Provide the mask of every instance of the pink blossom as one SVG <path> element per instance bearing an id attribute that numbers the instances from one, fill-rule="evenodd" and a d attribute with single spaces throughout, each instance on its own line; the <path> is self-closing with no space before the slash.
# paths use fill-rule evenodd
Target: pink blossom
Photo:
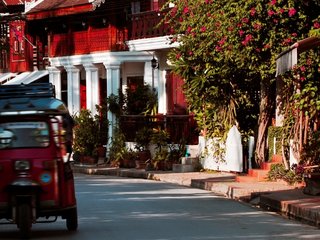
<path id="1" fill-rule="evenodd" d="M 176 59 L 180 59 L 181 57 L 181 53 L 177 53 L 176 55 Z"/>
<path id="2" fill-rule="evenodd" d="M 189 51 L 188 55 L 189 53 L 189 56 L 191 56 L 193 55 L 193 51 Z"/>
<path id="3" fill-rule="evenodd" d="M 282 7 L 280 10 L 279 8 L 279 13 L 283 14 L 284 13 L 284 9 Z"/>
<path id="4" fill-rule="evenodd" d="M 242 21 L 244 23 L 248 23 L 249 21 L 249 19 L 247 18 L 243 18 Z"/>
<path id="5" fill-rule="evenodd" d="M 242 36 L 243 36 L 244 32 L 243 30 L 239 30 L 239 35 Z"/>
<path id="6" fill-rule="evenodd" d="M 188 34 L 192 31 L 192 27 L 190 26 L 189 25 L 186 31 Z"/>
<path id="7" fill-rule="evenodd" d="M 250 13 L 251 16 L 254 16 L 256 12 L 256 10 L 253 6 L 253 8 L 251 8 Z"/>
<path id="8" fill-rule="evenodd" d="M 207 28 L 204 26 L 202 26 L 200 30 L 202 32 L 206 32 Z"/>
<path id="9" fill-rule="evenodd" d="M 219 46 L 222 46 L 226 41 L 226 37 L 222 38 L 222 39 L 218 41 Z"/>
<path id="10" fill-rule="evenodd" d="M 248 34 L 248 36 L 247 34 L 245 38 L 243 42 L 242 40 L 242 43 L 245 47 L 253 38 L 254 37 L 250 34 Z"/>
<path id="11" fill-rule="evenodd" d="M 215 49 L 218 53 L 219 52 L 223 50 L 222 49 L 220 46 L 216 46 Z"/>
<path id="12" fill-rule="evenodd" d="M 305 66 L 301 66 L 300 68 L 301 72 L 305 72 L 306 69 Z"/>
<path id="13" fill-rule="evenodd" d="M 254 26 L 255 29 L 260 30 L 261 28 L 261 24 L 257 23 L 255 23 Z"/>
<path id="14" fill-rule="evenodd" d="M 189 13 L 189 8 L 187 7 L 186 6 L 183 10 L 184 15 L 185 14 Z"/>
<path id="15" fill-rule="evenodd" d="M 292 41 L 292 39 L 290 38 L 288 38 L 284 40 L 285 45 L 286 44 L 290 44 Z"/>
<path id="16" fill-rule="evenodd" d="M 276 13 L 272 10 L 268 10 L 268 16 L 271 16 L 275 14 Z"/>
<path id="17" fill-rule="evenodd" d="M 293 37 L 297 37 L 297 33 L 293 33 L 291 34 Z"/>
<path id="18" fill-rule="evenodd" d="M 291 17 L 296 14 L 296 10 L 294 8 L 290 8 L 288 13 L 289 15 L 289 17 Z"/>
<path id="19" fill-rule="evenodd" d="M 231 26 L 229 27 L 228 28 L 229 33 L 230 32 L 234 30 L 234 28 L 235 27 Z"/>
<path id="20" fill-rule="evenodd" d="M 319 22 L 315 22 L 313 26 L 314 26 L 315 29 L 319 29 L 320 27 L 320 23 Z"/>
<path id="21" fill-rule="evenodd" d="M 178 9 L 176 8 L 178 7 L 173 7 L 171 10 L 171 16 L 173 16 L 173 18 L 176 14 Z"/>

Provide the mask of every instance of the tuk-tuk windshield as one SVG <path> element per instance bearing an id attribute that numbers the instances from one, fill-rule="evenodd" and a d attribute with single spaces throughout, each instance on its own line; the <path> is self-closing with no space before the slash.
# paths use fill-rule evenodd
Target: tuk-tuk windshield
<path id="1" fill-rule="evenodd" d="M 23 148 L 44 147 L 49 147 L 49 128 L 47 123 L 43 121 L 20 121 L 18 122 L 5 122 L 0 123 L 0 149 L 17 148 Z"/>

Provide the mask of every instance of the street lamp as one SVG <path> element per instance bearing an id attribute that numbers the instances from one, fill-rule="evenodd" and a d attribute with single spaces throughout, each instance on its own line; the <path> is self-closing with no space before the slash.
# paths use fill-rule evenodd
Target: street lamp
<path id="1" fill-rule="evenodd" d="M 158 61 L 154 58 L 154 55 L 152 61 L 151 59 L 152 73 L 152 88 L 154 91 L 154 70 L 159 67 Z"/>
<path id="2" fill-rule="evenodd" d="M 151 65 L 153 69 L 155 69 L 159 67 L 158 62 L 153 56 L 153 59 L 151 61 Z"/>

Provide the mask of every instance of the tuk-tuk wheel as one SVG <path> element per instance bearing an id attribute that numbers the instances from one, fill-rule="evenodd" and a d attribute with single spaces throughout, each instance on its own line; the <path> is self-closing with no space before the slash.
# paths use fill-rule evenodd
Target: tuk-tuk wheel
<path id="1" fill-rule="evenodd" d="M 18 210 L 17 214 L 18 214 L 17 218 L 18 222 L 18 227 L 20 230 L 20 232 L 21 238 L 26 239 L 30 237 L 31 229 L 32 225 L 31 212 L 31 207 L 29 206 L 30 205 L 25 203 L 18 206 Z"/>
<path id="2" fill-rule="evenodd" d="M 76 231 L 78 227 L 78 221 L 77 212 L 77 208 L 72 208 L 74 209 L 70 209 L 67 215 L 66 220 L 66 225 L 68 230 L 71 231 Z"/>

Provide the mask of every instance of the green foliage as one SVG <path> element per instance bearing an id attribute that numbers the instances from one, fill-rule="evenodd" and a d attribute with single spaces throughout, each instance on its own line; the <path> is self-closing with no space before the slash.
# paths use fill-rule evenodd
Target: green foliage
<path id="1" fill-rule="evenodd" d="M 136 136 L 135 140 L 136 144 L 136 149 L 139 151 L 143 151 L 147 150 L 149 145 L 151 141 L 151 137 L 153 132 L 153 130 L 148 127 L 143 127 L 136 132 Z"/>
<path id="2" fill-rule="evenodd" d="M 297 173 L 291 169 L 287 170 L 287 168 L 286 170 L 283 164 L 275 164 L 271 165 L 271 168 L 268 174 L 268 180 L 271 181 L 283 180 L 289 184 L 291 185 L 295 183 L 299 183 L 302 182 L 303 178 L 303 175 L 299 173 Z"/>
<path id="3" fill-rule="evenodd" d="M 148 85 L 138 85 L 136 89 L 133 89 L 127 88 L 126 93 L 124 97 L 124 110 L 125 114 L 130 115 L 135 115 L 146 114 L 155 113 L 154 110 L 156 108 L 157 104 L 157 95 L 155 91 Z"/>
<path id="4" fill-rule="evenodd" d="M 307 166 L 313 166 L 320 165 L 320 130 L 313 132 L 310 137 L 309 137 L 307 142 L 303 147 L 304 150 L 301 157 L 301 161 L 300 164 Z M 320 166 L 315 169 L 319 170 Z"/>
<path id="5" fill-rule="evenodd" d="M 128 152 L 128 151 L 125 144 L 125 136 L 119 128 L 115 128 L 117 129 L 114 129 L 113 137 L 111 138 L 111 142 L 109 150 L 109 160 L 111 161 L 113 165 L 118 165 L 119 167 L 120 161 L 120 160 L 124 159 L 127 156 Z"/>
<path id="6" fill-rule="evenodd" d="M 270 91 L 275 78 L 276 64 L 275 59 L 278 54 L 289 47 L 295 42 L 308 36 L 310 29 L 319 27 L 319 17 L 320 7 L 316 0 L 305 1 L 287 0 L 243 0 L 235 1 L 223 0 L 219 1 L 207 0 L 195 0 L 191 1 L 179 0 L 169 1 L 175 5 L 168 14 L 165 20 L 170 25 L 172 36 L 171 41 L 180 43 L 179 47 L 173 49 L 169 54 L 169 58 L 174 67 L 175 72 L 185 78 L 185 85 L 184 89 L 190 109 L 194 113 L 199 127 L 205 131 L 207 137 L 218 137 L 225 141 L 227 131 L 235 124 L 239 125 L 241 133 L 252 133 L 259 123 L 258 119 L 272 113 L 272 105 L 260 101 L 258 94 L 261 86 Z M 287 98 L 292 92 L 284 92 Z M 267 94 L 261 91 L 260 94 Z"/>
<path id="7" fill-rule="evenodd" d="M 97 134 L 97 130 L 99 127 L 94 117 L 89 110 L 85 109 L 82 109 L 79 114 L 79 115 L 74 117 L 75 122 L 74 133 L 74 139 L 73 146 L 74 152 L 77 152 L 82 155 L 87 156 L 95 156 L 97 155 L 98 139 L 99 135 Z"/>
<path id="8" fill-rule="evenodd" d="M 96 133 L 98 136 L 98 145 L 102 146 L 107 144 L 108 140 L 108 133 L 109 123 L 107 114 L 108 110 L 108 105 L 107 101 L 101 101 L 103 102 L 99 105 L 96 105 L 97 114 L 94 117 L 94 119 L 96 123 L 98 126 L 98 130 Z"/>
<path id="9" fill-rule="evenodd" d="M 123 98 L 119 95 L 111 94 L 106 100 L 108 106 L 108 110 L 117 116 L 121 116 L 120 115 L 122 111 L 123 103 Z"/>

